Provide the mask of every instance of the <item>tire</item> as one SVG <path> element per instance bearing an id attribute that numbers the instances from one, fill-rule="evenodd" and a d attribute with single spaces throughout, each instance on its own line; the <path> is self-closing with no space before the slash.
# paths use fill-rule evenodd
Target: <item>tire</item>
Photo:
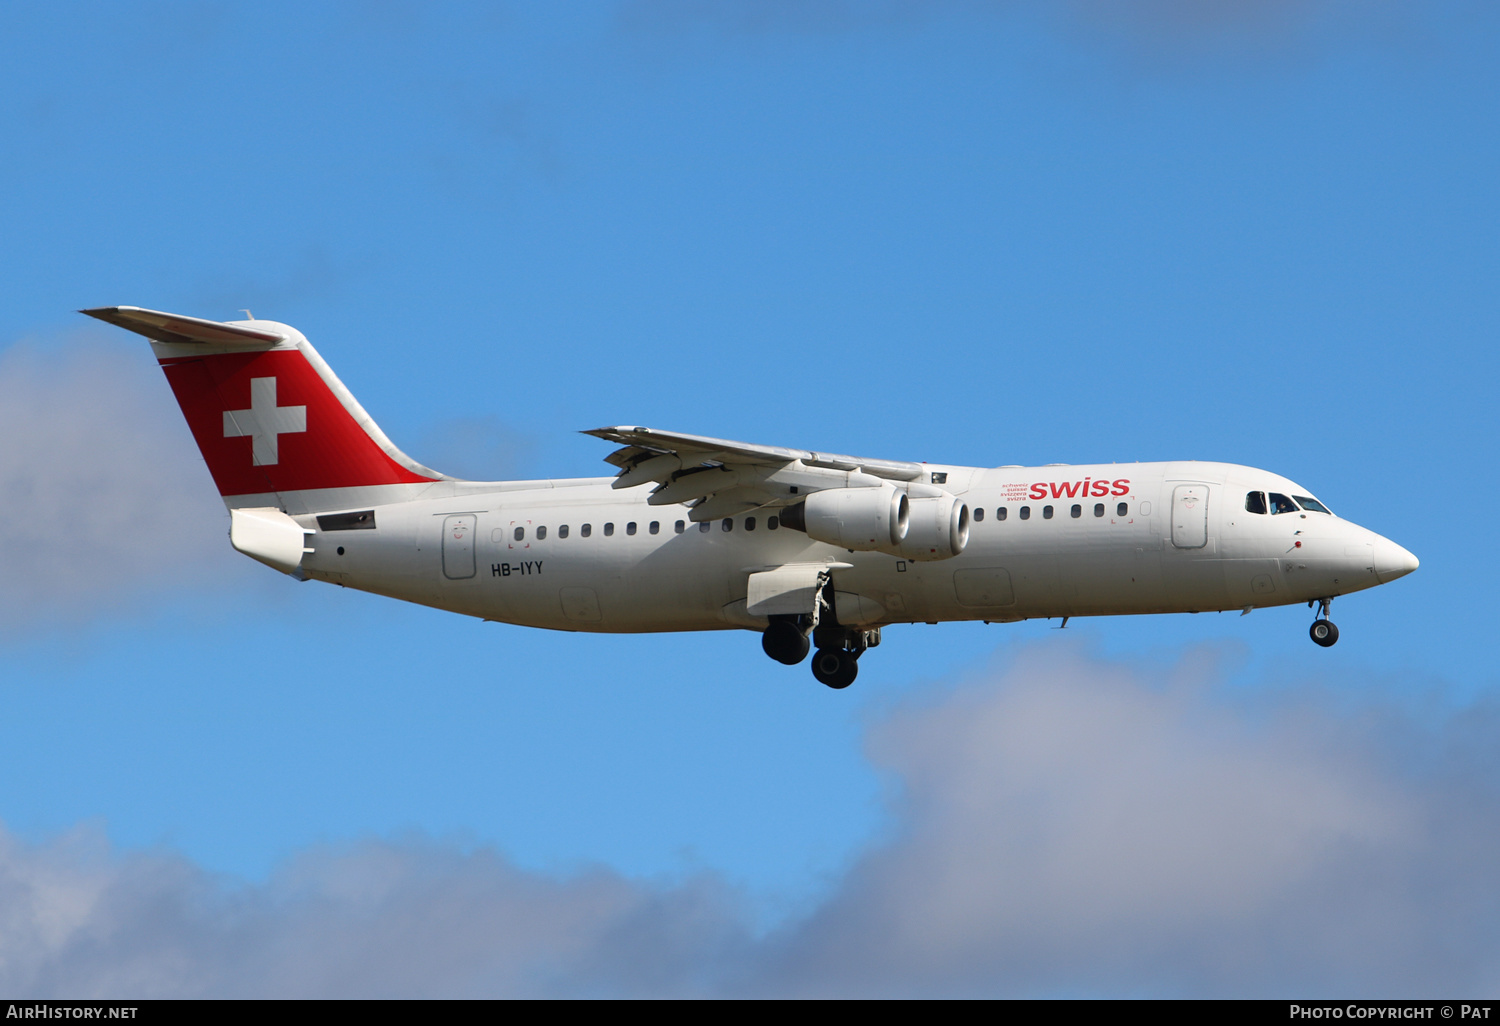
<path id="1" fill-rule="evenodd" d="M 1320 618 L 1312 624 L 1309 633 L 1312 640 L 1322 647 L 1331 647 L 1336 643 L 1339 637 L 1338 628 L 1330 620 Z"/>
<path id="2" fill-rule="evenodd" d="M 773 659 L 786 665 L 797 665 L 807 656 L 810 646 L 808 638 L 791 623 L 784 621 L 775 621 L 763 632 L 762 641 L 763 651 Z"/>
<path id="3" fill-rule="evenodd" d="M 841 650 L 829 649 L 821 649 L 815 655 L 812 664 L 813 675 L 820 682 L 833 689 L 843 689 L 853 683 L 858 673 L 858 665 L 853 653 Z"/>

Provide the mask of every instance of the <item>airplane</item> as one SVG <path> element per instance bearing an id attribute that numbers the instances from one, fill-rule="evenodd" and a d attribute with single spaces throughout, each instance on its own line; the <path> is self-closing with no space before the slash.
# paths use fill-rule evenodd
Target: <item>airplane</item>
<path id="1" fill-rule="evenodd" d="M 892 624 L 965 620 L 996 622 L 1087 616 L 1256 609 L 1300 603 L 1319 607 L 1309 635 L 1319 646 L 1333 646 L 1340 634 L 1328 617 L 1333 598 L 1395 580 L 1418 568 L 1418 559 L 1400 545 L 1336 515 L 1300 485 L 1273 473 L 1239 465 L 1198 461 L 985 468 L 870 459 L 626 426 L 584 432 L 619 446 L 604 459 L 618 471 L 611 477 L 493 482 L 464 481 L 418 464 L 390 441 L 298 330 L 269 320 L 216 321 L 120 305 L 79 311 L 148 338 L 230 514 L 229 540 L 236 550 L 300 581 L 323 581 L 492 621 L 560 630 L 625 633 L 736 629 L 759 631 L 767 656 L 792 666 L 808 656 L 815 679 L 836 690 L 854 682 L 860 658 Z"/>

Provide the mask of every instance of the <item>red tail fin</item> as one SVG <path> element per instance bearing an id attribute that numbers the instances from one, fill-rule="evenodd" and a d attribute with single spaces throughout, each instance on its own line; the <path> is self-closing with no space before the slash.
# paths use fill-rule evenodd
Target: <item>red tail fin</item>
<path id="1" fill-rule="evenodd" d="M 398 451 L 298 331 L 278 322 L 258 321 L 220 323 L 128 307 L 115 307 L 81 311 L 149 337 L 221 495 L 227 498 L 314 490 L 431 483 L 444 478 Z"/>

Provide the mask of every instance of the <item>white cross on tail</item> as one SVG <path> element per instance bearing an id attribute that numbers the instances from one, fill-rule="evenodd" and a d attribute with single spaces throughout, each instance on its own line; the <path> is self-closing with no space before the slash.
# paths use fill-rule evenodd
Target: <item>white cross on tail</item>
<path id="1" fill-rule="evenodd" d="M 252 436 L 253 466 L 276 465 L 279 461 L 279 434 L 306 432 L 306 406 L 277 407 L 275 377 L 251 378 L 251 408 L 247 410 L 227 411 L 223 412 L 223 429 L 225 438 Z"/>

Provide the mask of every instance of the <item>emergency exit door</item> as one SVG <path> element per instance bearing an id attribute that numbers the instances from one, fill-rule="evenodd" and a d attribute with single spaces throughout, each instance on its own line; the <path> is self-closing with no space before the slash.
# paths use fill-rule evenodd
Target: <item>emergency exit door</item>
<path id="1" fill-rule="evenodd" d="M 442 549 L 443 568 L 445 576 L 450 579 L 465 579 L 474 577 L 476 570 L 474 540 L 477 517 L 472 514 L 447 516 L 443 522 Z"/>
<path id="2" fill-rule="evenodd" d="M 1205 485 L 1177 485 L 1173 492 L 1172 515 L 1172 541 L 1175 547 L 1185 549 L 1200 548 L 1206 546 L 1208 534 L 1208 504 L 1209 488 Z"/>

